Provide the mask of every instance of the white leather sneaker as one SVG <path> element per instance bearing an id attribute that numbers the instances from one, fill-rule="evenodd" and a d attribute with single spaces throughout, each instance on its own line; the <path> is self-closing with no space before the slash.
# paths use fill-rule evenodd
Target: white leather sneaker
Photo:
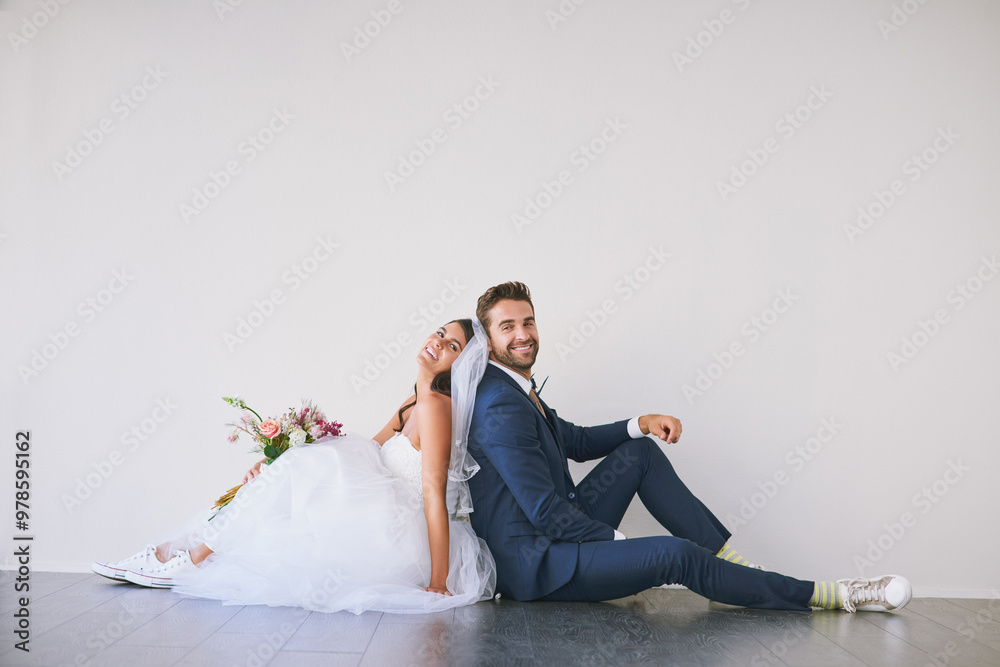
<path id="1" fill-rule="evenodd" d="M 155 567 L 146 568 L 141 571 L 134 569 L 128 570 L 125 576 L 128 581 L 143 586 L 155 588 L 170 588 L 173 584 L 174 576 L 198 570 L 197 566 L 192 562 L 188 551 L 175 551 L 173 557 L 165 563 L 158 563 Z"/>
<path id="2" fill-rule="evenodd" d="M 99 561 L 92 564 L 92 569 L 95 573 L 113 580 L 126 581 L 126 574 L 131 569 L 141 572 L 149 568 L 162 564 L 155 555 L 156 549 L 155 545 L 146 545 L 144 550 L 126 559 L 113 562 L 103 562 Z"/>
<path id="3" fill-rule="evenodd" d="M 852 613 L 858 611 L 875 611 L 880 612 L 893 611 L 903 608 L 912 599 L 912 590 L 909 581 L 905 578 L 898 575 L 886 575 L 873 579 L 858 578 L 851 580 L 838 580 L 837 583 L 846 587 L 846 591 L 842 590 L 844 610 Z"/>

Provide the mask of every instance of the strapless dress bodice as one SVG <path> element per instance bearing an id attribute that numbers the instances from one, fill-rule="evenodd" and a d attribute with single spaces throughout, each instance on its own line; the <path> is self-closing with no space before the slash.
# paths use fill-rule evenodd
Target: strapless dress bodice
<path id="1" fill-rule="evenodd" d="M 389 469 L 393 476 L 403 480 L 415 492 L 420 493 L 422 488 L 422 461 L 421 452 L 414 448 L 408 437 L 401 432 L 397 432 L 385 442 L 381 449 L 383 463 Z"/>

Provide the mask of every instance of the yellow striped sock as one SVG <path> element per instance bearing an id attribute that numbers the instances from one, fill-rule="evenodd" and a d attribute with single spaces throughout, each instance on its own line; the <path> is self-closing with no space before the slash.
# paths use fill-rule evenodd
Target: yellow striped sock
<path id="1" fill-rule="evenodd" d="M 843 607 L 842 594 L 838 582 L 834 581 L 826 581 L 822 582 L 814 582 L 814 591 L 812 596 L 809 601 L 809 606 L 827 609 L 839 609 Z"/>
<path id="2" fill-rule="evenodd" d="M 722 558 L 727 561 L 742 565 L 750 566 L 750 562 L 741 555 L 727 543 L 726 543 L 715 556 Z"/>

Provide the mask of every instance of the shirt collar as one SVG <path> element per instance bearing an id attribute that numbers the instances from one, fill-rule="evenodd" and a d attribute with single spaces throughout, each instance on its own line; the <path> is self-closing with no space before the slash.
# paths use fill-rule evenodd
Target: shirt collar
<path id="1" fill-rule="evenodd" d="M 526 394 L 529 394 L 531 389 L 531 382 L 522 375 L 503 365 L 491 359 L 489 363 L 497 367 L 507 373 L 511 377 L 513 378 Z"/>

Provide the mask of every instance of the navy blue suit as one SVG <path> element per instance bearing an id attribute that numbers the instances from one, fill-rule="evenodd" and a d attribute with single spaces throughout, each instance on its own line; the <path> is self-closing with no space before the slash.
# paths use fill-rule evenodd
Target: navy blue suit
<path id="1" fill-rule="evenodd" d="M 469 436 L 469 451 L 482 469 L 469 480 L 474 509 L 471 519 L 474 530 L 487 542 L 497 566 L 497 590 L 515 599 L 601 600 L 622 597 L 665 583 L 680 583 L 709 598 L 732 604 L 778 609 L 805 609 L 813 590 L 813 583 L 733 564 L 714 556 L 731 534 L 680 480 L 657 443 L 647 438 L 631 439 L 625 421 L 585 428 L 567 422 L 543 404 L 544 416 L 512 377 L 490 363 L 479 386 Z M 614 541 L 614 533 L 635 494 L 672 535 Z M 568 472 L 567 458 L 583 461 L 605 457 L 577 486 Z"/>

